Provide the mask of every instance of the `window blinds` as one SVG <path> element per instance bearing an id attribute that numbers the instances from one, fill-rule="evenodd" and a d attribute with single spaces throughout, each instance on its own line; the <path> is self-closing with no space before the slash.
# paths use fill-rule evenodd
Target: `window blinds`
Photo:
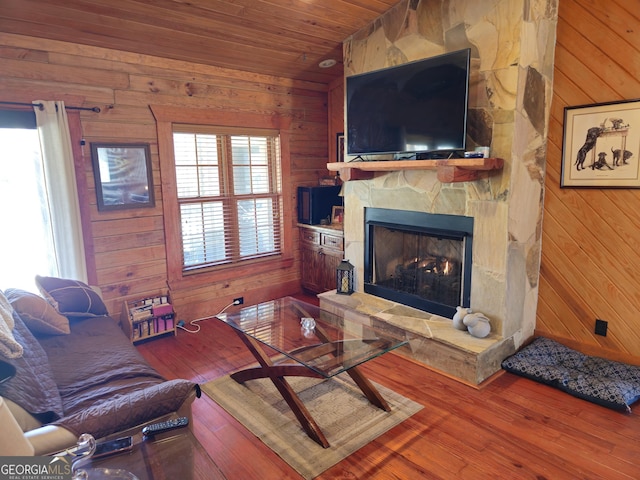
<path id="1" fill-rule="evenodd" d="M 184 269 L 232 263 L 281 254 L 281 229 L 280 220 L 282 207 L 278 132 L 261 130 L 251 130 L 242 134 L 238 129 L 216 129 L 182 125 L 174 130 L 174 143 L 177 192 L 180 209 L 184 262 Z"/>

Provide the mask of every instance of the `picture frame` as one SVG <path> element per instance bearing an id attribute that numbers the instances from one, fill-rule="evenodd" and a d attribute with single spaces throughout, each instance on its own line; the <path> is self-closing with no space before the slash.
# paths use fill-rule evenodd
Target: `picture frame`
<path id="1" fill-rule="evenodd" d="M 344 219 L 344 207 L 342 206 L 333 206 L 332 208 L 331 223 L 334 224 L 342 224 Z"/>
<path id="2" fill-rule="evenodd" d="M 640 99 L 565 107 L 564 112 L 564 124 L 560 187 L 624 188 L 640 188 Z"/>
<path id="3" fill-rule="evenodd" d="M 91 152 L 97 199 L 97 207 L 99 211 L 108 211 L 125 209 L 155 207 L 150 149 L 149 144 L 99 143 L 91 143 Z"/>
<path id="4" fill-rule="evenodd" d="M 341 132 L 336 134 L 336 162 L 345 162 L 345 137 L 343 132 Z"/>

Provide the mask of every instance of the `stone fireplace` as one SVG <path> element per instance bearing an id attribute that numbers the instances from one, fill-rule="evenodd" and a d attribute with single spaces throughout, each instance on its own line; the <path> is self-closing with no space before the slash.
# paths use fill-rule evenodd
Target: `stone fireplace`
<path id="1" fill-rule="evenodd" d="M 405 335 L 411 342 L 399 352 L 472 385 L 477 385 L 501 369 L 502 360 L 517 349 L 515 333 L 505 333 L 517 327 L 517 320 L 504 315 L 507 300 L 508 240 L 506 229 L 508 207 L 502 203 L 478 201 L 468 203 L 464 201 L 448 203 L 447 213 L 434 213 L 422 211 L 426 196 L 424 191 L 411 189 L 405 182 L 417 181 L 424 173 L 397 172 L 368 181 L 347 182 L 344 186 L 345 214 L 345 256 L 356 268 L 356 291 L 351 297 L 328 292 L 319 295 L 321 308 L 338 313 L 353 316 L 363 315 L 363 322 L 372 321 L 398 335 Z M 386 211 L 392 219 L 399 218 L 409 205 L 413 215 L 428 214 L 426 218 L 445 218 L 459 217 L 473 219 L 471 257 L 468 305 L 474 310 L 486 314 L 491 320 L 492 331 L 489 337 L 479 339 L 452 327 L 452 315 L 440 313 L 431 308 L 415 307 L 402 298 L 386 298 L 367 292 L 367 275 L 365 266 L 367 211 Z M 525 276 L 524 265 L 514 264 L 514 271 Z M 455 191 L 461 189 L 451 186 L 438 185 L 441 190 L 451 188 Z"/>
<path id="2" fill-rule="evenodd" d="M 500 369 L 501 361 L 532 335 L 535 329 L 539 273 L 544 172 L 555 44 L 557 1 L 497 0 L 493 2 L 479 2 L 472 0 L 404 0 L 375 22 L 344 41 L 344 63 L 347 76 L 416 60 L 469 47 L 471 51 L 471 77 L 466 149 L 489 145 L 492 157 L 504 158 L 504 169 L 473 181 L 441 184 L 434 170 L 403 170 L 378 174 L 372 180 L 346 181 L 343 188 L 344 204 L 345 257 L 356 267 L 356 293 L 350 296 L 324 294 L 320 296 L 323 307 L 367 316 L 405 333 L 413 340 L 404 353 L 417 360 L 471 384 L 478 384 Z M 472 217 L 474 221 L 469 304 L 473 310 L 484 313 L 491 321 L 491 336 L 477 339 L 452 327 L 450 316 L 414 308 L 405 303 L 374 296 L 364 291 L 368 273 L 365 264 L 365 211 L 370 208 Z"/>
<path id="3" fill-rule="evenodd" d="M 402 210 L 365 208 L 364 271 L 364 292 L 443 316 L 452 317 L 458 305 L 470 306 L 470 291 L 473 241 L 473 218 L 463 216 L 435 214 Z"/>

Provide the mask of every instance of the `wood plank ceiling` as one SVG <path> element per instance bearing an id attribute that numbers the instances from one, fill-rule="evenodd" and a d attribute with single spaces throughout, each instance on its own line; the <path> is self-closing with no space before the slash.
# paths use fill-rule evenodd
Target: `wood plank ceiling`
<path id="1" fill-rule="evenodd" d="M 397 0 L 0 0 L 0 31 L 113 49 L 313 82 L 328 83 L 342 75 L 342 42 L 401 1 Z M 319 62 L 333 58 L 338 64 L 331 68 L 319 68 Z"/>

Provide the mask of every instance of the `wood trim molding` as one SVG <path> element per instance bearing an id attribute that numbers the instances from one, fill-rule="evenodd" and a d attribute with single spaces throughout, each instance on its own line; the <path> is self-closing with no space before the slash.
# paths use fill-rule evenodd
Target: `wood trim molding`
<path id="1" fill-rule="evenodd" d="M 171 289 L 191 288 L 204 282 L 213 283 L 228 280 L 231 273 L 237 277 L 249 276 L 267 272 L 279 268 L 289 268 L 293 263 L 293 232 L 289 226 L 293 224 L 293 214 L 294 208 L 290 183 L 285 180 L 290 177 L 290 151 L 289 147 L 291 123 L 291 117 L 276 114 L 268 115 L 207 109 L 175 107 L 171 106 L 149 105 L 156 121 L 157 127 L 164 219 L 168 282 Z M 185 274 L 182 269 L 181 246 L 179 207 L 177 196 L 173 149 L 173 123 L 231 126 L 244 126 L 258 128 L 271 128 L 280 130 L 283 210 L 282 254 L 277 259 L 194 273 Z"/>
<path id="2" fill-rule="evenodd" d="M 150 105 L 149 107 L 158 123 L 162 122 L 196 124 L 204 124 L 228 126 L 232 127 L 243 126 L 258 128 L 273 128 L 281 130 L 290 130 L 292 121 L 291 117 L 287 115 L 281 115 L 276 113 L 270 114 L 259 114 L 243 112 L 233 112 L 222 110 L 216 110 L 209 108 L 193 108 L 158 105 Z"/>

